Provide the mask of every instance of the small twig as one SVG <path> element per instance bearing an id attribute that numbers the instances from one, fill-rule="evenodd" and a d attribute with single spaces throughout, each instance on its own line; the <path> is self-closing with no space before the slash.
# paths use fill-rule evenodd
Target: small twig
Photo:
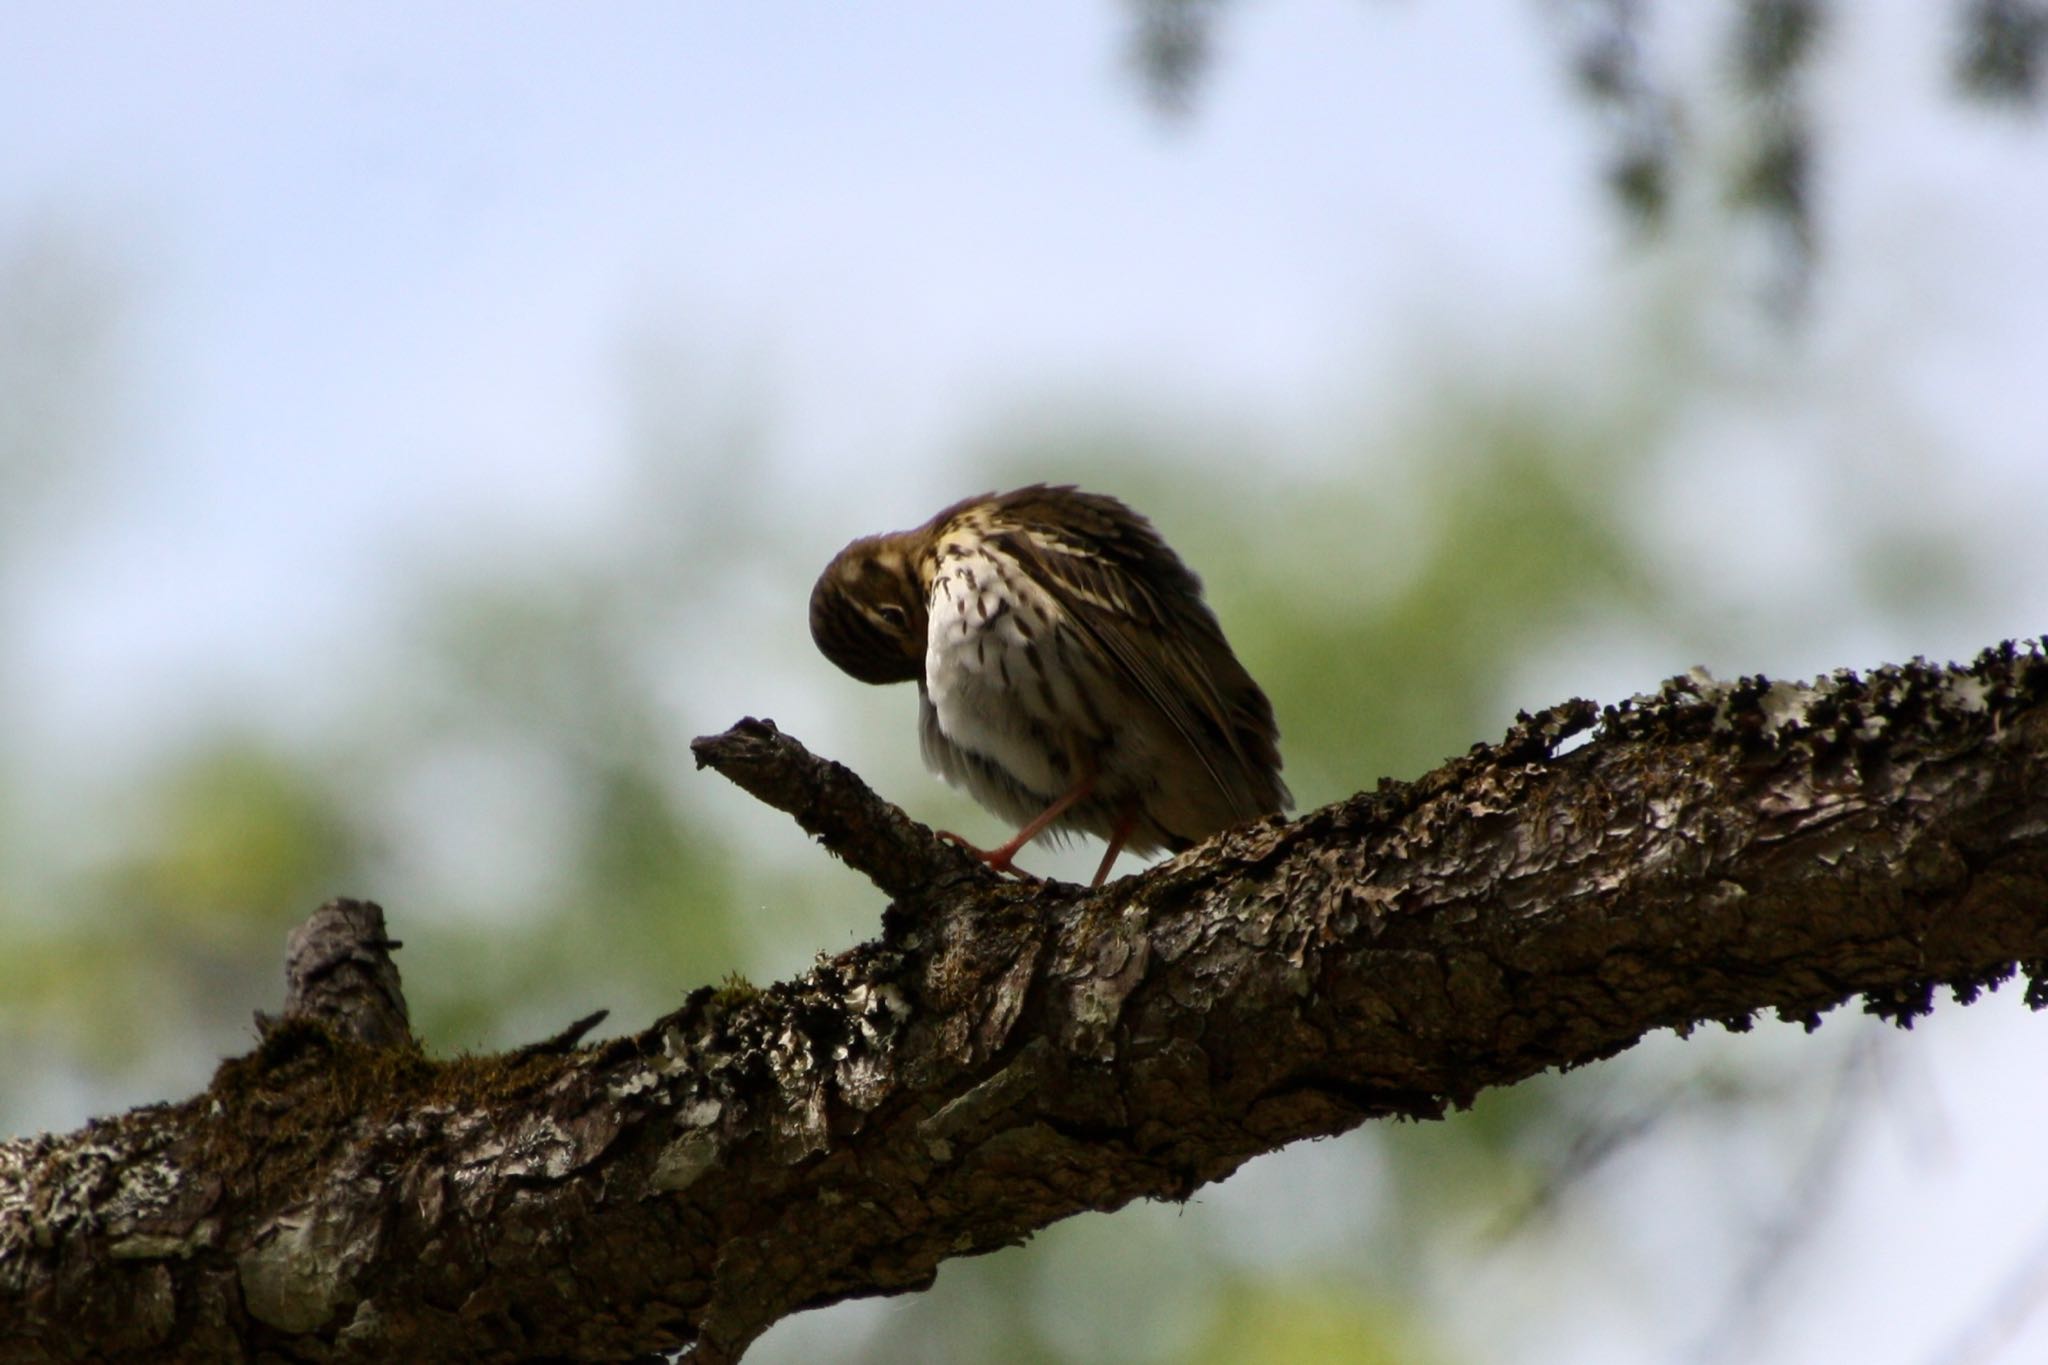
<path id="1" fill-rule="evenodd" d="M 893 898 L 924 898 L 935 889 L 991 875 L 981 865 L 882 799 L 845 765 L 816 757 L 797 741 L 781 733 L 772 721 L 744 718 L 723 734 L 696 738 L 690 745 L 700 768 L 709 766 L 761 801 L 788 814 L 832 852 Z"/>
<path id="2" fill-rule="evenodd" d="M 587 1033 L 605 1020 L 609 1014 L 609 1009 L 600 1009 L 576 1020 L 554 1034 L 516 1049 L 513 1055 L 518 1058 L 567 1053 L 575 1049 Z"/>

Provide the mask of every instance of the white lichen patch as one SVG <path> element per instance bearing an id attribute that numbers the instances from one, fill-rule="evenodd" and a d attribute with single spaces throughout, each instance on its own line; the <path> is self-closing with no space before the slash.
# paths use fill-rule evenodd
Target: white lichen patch
<path id="1" fill-rule="evenodd" d="M 1772 682 L 1758 702 L 1764 717 L 1764 732 L 1773 737 L 1791 728 L 1808 726 L 1811 707 L 1818 696 L 1812 688 L 1784 681 Z"/>
<path id="2" fill-rule="evenodd" d="M 677 1110 L 676 1119 L 678 1126 L 698 1128 L 707 1127 L 718 1120 L 724 1109 L 722 1102 L 711 1097 L 701 1097 L 683 1105 Z"/>
<path id="3" fill-rule="evenodd" d="M 651 1090 L 659 1084 L 660 1078 L 653 1069 L 644 1067 L 614 1078 L 607 1083 L 607 1093 L 613 1101 L 620 1101 Z"/>
<path id="4" fill-rule="evenodd" d="M 1812 709 L 1822 696 L 1820 686 L 1779 680 L 1769 682 L 1752 702 L 1761 719 L 1760 734 L 1774 742 L 1794 731 L 1811 728 Z M 1731 683 L 1714 678 L 1706 668 L 1695 666 L 1683 676 L 1692 695 L 1716 708 L 1712 724 L 1715 733 L 1728 734 L 1736 728 L 1736 710 L 1751 703 L 1744 695 L 1749 685 L 1742 682 Z M 1653 698 L 1639 696 L 1630 700 L 1632 707 L 1649 710 L 1672 700 L 1668 683 L 1665 696 Z"/>
<path id="5" fill-rule="evenodd" d="M 779 1081 L 787 1084 L 807 1074 L 815 1064 L 810 1039 L 792 1027 L 786 1027 L 774 1040 L 768 1051 L 769 1065 Z"/>
<path id="6" fill-rule="evenodd" d="M 1984 679 L 1969 674 L 1953 673 L 1946 679 L 1942 690 L 1945 701 L 1951 706 L 1967 713 L 1980 714 L 1987 710 L 1991 687 Z"/>

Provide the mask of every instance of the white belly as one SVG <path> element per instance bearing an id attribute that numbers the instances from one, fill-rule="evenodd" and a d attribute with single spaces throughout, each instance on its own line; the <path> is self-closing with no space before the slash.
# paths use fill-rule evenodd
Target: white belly
<path id="1" fill-rule="evenodd" d="M 927 704 L 925 756 L 927 765 L 992 808 L 1025 820 L 1071 788 L 1078 777 L 1076 748 L 1065 738 L 1092 710 L 1075 691 L 1075 673 L 1066 649 L 1048 626 L 1056 607 L 1012 566 L 1002 565 L 1007 590 L 996 589 L 998 565 L 986 550 L 943 561 L 930 601 L 925 677 Z M 943 751 L 947 743 L 982 762 L 965 762 Z M 983 765 L 998 767 L 1009 782 L 994 781 Z"/>

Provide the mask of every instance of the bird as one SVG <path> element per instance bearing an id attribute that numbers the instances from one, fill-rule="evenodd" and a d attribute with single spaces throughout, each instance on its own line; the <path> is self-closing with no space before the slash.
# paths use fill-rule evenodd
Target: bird
<path id="1" fill-rule="evenodd" d="M 1101 887 L 1121 852 L 1182 851 L 1225 828 L 1290 808 L 1271 703 L 1234 654 L 1194 575 L 1144 517 L 1114 497 L 1062 485 L 1035 485 L 956 501 L 915 529 L 855 539 L 827 564 L 810 594 L 809 623 L 814 642 L 829 661 L 861 683 L 917 685 L 921 752 L 927 767 L 1018 828 L 1013 838 L 991 850 L 939 831 L 998 872 L 1031 879 L 1013 860 L 1039 835 L 1091 834 L 1108 845 L 1091 885 Z"/>

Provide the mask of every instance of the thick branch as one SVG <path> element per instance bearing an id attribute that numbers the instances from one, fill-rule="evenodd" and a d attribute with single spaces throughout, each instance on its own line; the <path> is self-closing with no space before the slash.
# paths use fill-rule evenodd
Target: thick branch
<path id="1" fill-rule="evenodd" d="M 309 1022 L 282 1026 L 195 1099 L 0 1150 L 0 1359 L 302 1357 L 603 1360 L 692 1343 L 698 1360 L 732 1359 L 772 1321 L 804 1306 L 925 1286 L 945 1257 L 999 1248 L 1069 1213 L 1185 1194 L 1266 1150 L 1386 1114 L 1433 1116 L 1491 1086 L 1612 1054 L 1653 1029 L 1776 1012 L 1808 1023 L 1847 998 L 1908 1020 L 1945 984 L 1965 1000 L 2024 965 L 2036 1005 L 2048 956 L 2048 662 L 2008 647 L 1963 670 L 1912 665 L 1812 686 L 1674 679 L 1659 696 L 1605 711 L 1591 740 L 1559 757 L 1553 747 L 1592 718 L 1583 703 L 1548 711 L 1413 785 L 1389 785 L 1292 821 L 1253 824 L 1098 893 L 1058 884 L 1027 889 L 980 875 L 833 766 L 756 723 L 699 744 L 699 756 L 786 810 L 897 897 L 881 937 L 768 990 L 703 991 L 639 1036 L 590 1049 L 430 1063 L 409 1046 L 365 1047 Z"/>

